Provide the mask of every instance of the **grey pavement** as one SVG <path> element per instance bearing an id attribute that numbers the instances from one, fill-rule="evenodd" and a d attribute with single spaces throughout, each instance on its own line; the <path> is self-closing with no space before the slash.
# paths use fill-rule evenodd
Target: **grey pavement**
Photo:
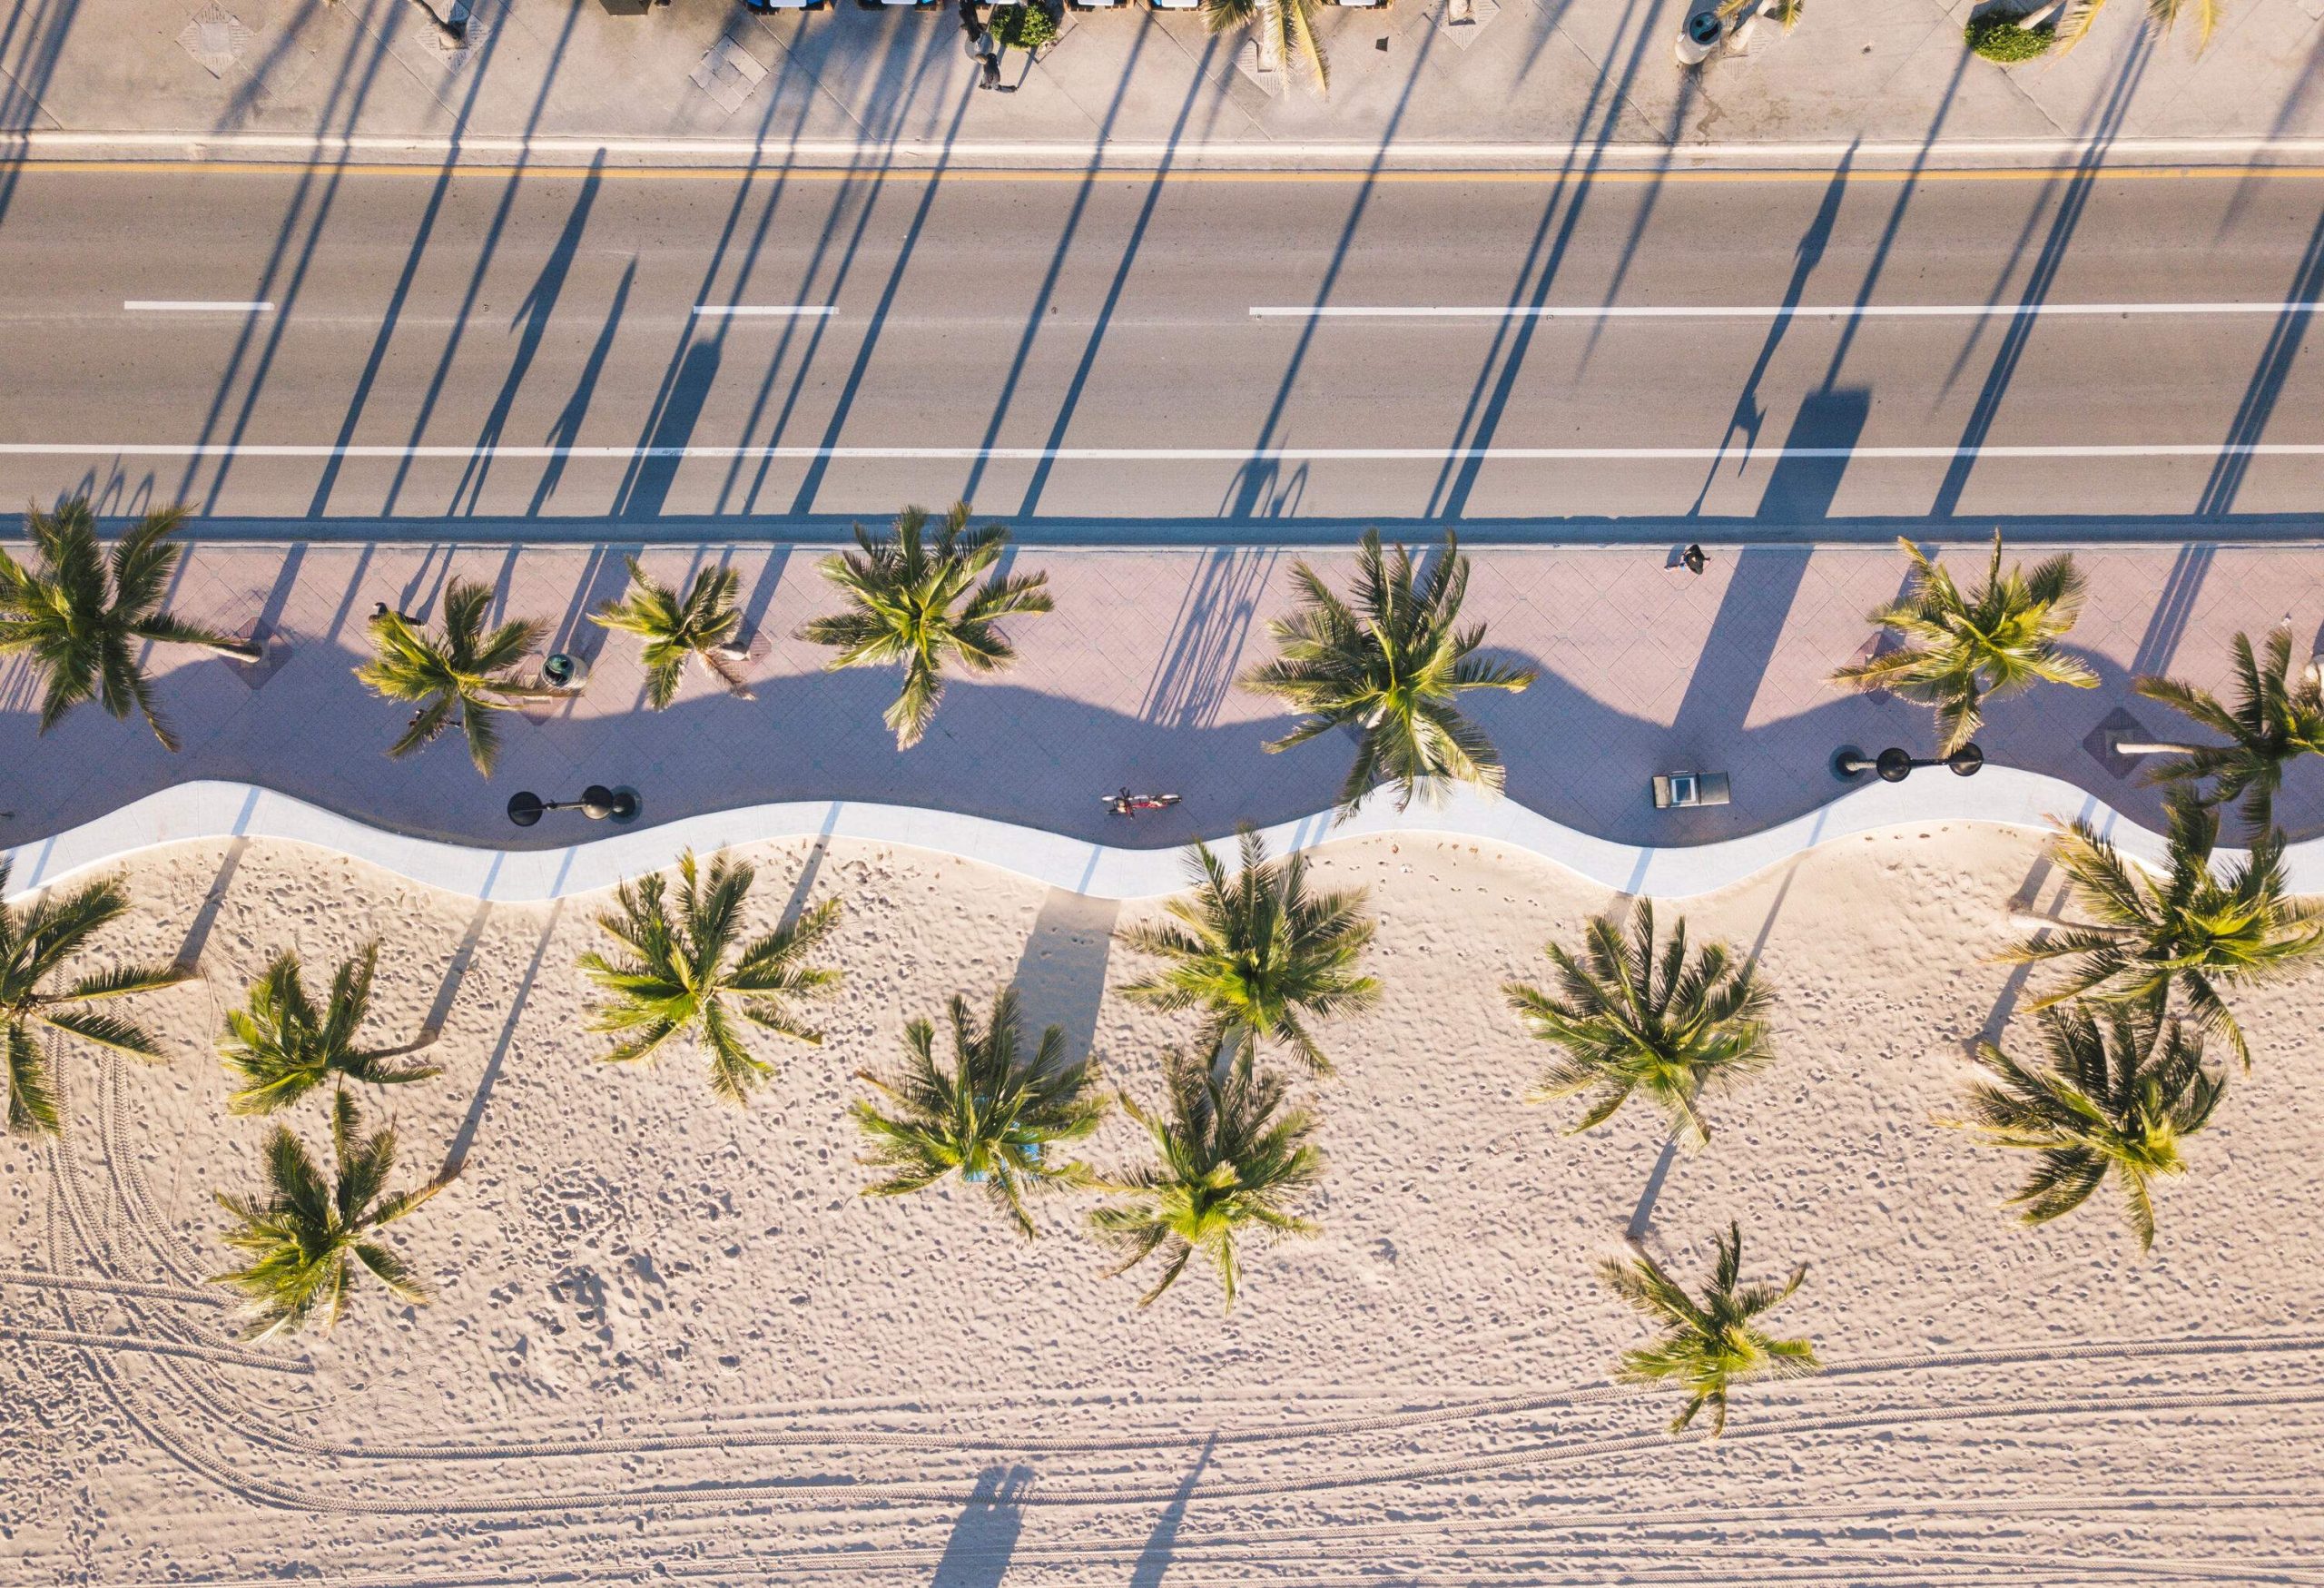
<path id="1" fill-rule="evenodd" d="M 113 513 L 182 498 L 210 532 L 283 538 L 796 539 L 963 495 L 1034 540 L 1347 540 L 1359 525 L 1458 525 L 1483 538 L 1885 539 L 1894 534 L 2313 537 L 2324 440 L 2324 373 L 2307 354 L 2324 288 L 2324 174 L 1629 173 L 1157 174 L 599 172 L 52 169 L 19 170 L 0 210 L 0 321 L 15 379 L 0 388 L 0 497 L 20 502 L 87 488 Z M 136 304 L 265 302 L 268 311 L 184 312 Z M 1472 316 L 1328 317 L 1452 307 Z M 811 313 L 721 316 L 732 306 Z"/>
<path id="2" fill-rule="evenodd" d="M 636 645 L 580 619 L 623 587 L 622 548 L 201 545 L 191 551 L 170 598 L 172 610 L 225 628 L 287 636 L 290 656 L 255 686 L 237 666 L 179 649 L 155 652 L 158 696 L 186 741 L 172 756 L 143 728 L 83 706 L 44 739 L 34 735 L 35 682 L 20 661 L 0 675 L 0 839 L 20 844 L 185 778 L 249 779 L 399 829 L 494 844 L 558 844 L 581 835 L 578 816 L 519 832 L 502 814 L 515 790 L 571 799 L 591 781 L 635 786 L 651 822 L 763 801 L 836 798 L 940 806 L 1119 843 L 1157 846 L 1327 806 L 1352 748 L 1335 736 L 1275 756 L 1261 748 L 1288 720 L 1233 680 L 1270 651 L 1264 623 L 1291 601 L 1291 554 L 1265 548 L 1015 553 L 1014 568 L 1049 573 L 1058 610 L 1013 625 L 1022 663 L 994 681 L 955 682 L 926 741 L 900 755 L 880 720 L 894 676 L 821 671 L 826 653 L 792 636 L 832 599 L 808 551 L 726 545 L 651 551 L 648 564 L 673 581 L 709 561 L 740 571 L 757 700 L 733 700 L 697 674 L 668 712 L 643 711 Z M 1614 839 L 1688 843 L 1758 829 L 1820 805 L 1838 792 L 1828 762 L 1837 746 L 1930 748 L 1929 714 L 1902 702 L 1839 694 L 1826 677 L 1866 647 L 1866 613 L 1897 595 L 1905 564 L 1896 550 L 1782 546 L 1721 550 L 1700 577 L 1666 567 L 1660 548 L 1511 550 L 1477 555 L 1466 616 L 1488 623 L 1493 650 L 1542 674 L 1527 694 L 1487 697 L 1473 711 L 1505 754 L 1511 796 L 1563 823 Z M 2268 630 L 2290 614 L 2305 647 L 2324 618 L 2324 561 L 2312 547 L 2085 548 L 2091 597 L 2071 644 L 2103 680 L 2093 691 L 2049 687 L 1995 705 L 1980 742 L 1994 761 L 2058 775 L 2153 824 L 2157 796 L 2096 737 L 2108 723 L 2168 735 L 2175 719 L 2128 693 L 2132 676 L 2157 670 L 2224 688 L 2231 633 Z M 505 761 L 487 783 L 451 738 L 402 763 L 383 757 L 405 711 L 371 696 L 352 677 L 373 601 L 429 615 L 451 575 L 491 583 L 506 613 L 549 622 L 552 643 L 596 658 L 586 693 L 507 723 Z M 1656 814 L 1647 780 L 1671 769 L 1728 771 L 1736 802 L 1725 810 Z M 2295 834 L 2324 832 L 2324 767 L 2296 767 L 2277 809 Z M 1182 808 L 1127 824 L 1104 815 L 1098 798 L 1123 784 L 1185 794 Z M 1326 577 L 1344 581 L 1344 553 L 1316 559 Z"/>
<path id="3" fill-rule="evenodd" d="M 2142 6 L 2112 0 L 2094 35 L 2066 58 L 2007 69 L 1968 57 L 1959 34 L 1972 0 L 1824 0 L 1788 37 L 1763 27 L 1746 53 L 1681 73 L 1670 47 L 1691 0 L 1502 0 L 1476 28 L 1444 27 L 1446 0 L 1401 0 L 1378 11 L 1324 7 L 1319 25 L 1334 68 L 1330 98 L 1263 89 L 1235 68 L 1236 39 L 1209 35 L 1198 15 L 1143 8 L 1069 13 L 1064 37 L 1037 63 L 1011 60 L 1015 94 L 980 94 L 950 9 L 838 5 L 812 13 L 753 17 L 730 0 L 684 0 L 643 11 L 595 0 L 475 0 L 467 46 L 448 49 L 409 0 L 15 0 L 0 35 L 0 126 L 52 133 L 138 132 L 428 138 L 495 136 L 717 138 L 783 145 L 795 139 L 891 147 L 901 141 L 1215 143 L 1256 150 L 1288 140 L 1403 144 L 1561 142 L 1640 143 L 2085 137 L 2291 137 L 2324 132 L 2316 81 L 2324 33 L 2319 0 L 2230 0 L 2217 39 L 2199 58 L 2187 35 L 2142 49 Z"/>

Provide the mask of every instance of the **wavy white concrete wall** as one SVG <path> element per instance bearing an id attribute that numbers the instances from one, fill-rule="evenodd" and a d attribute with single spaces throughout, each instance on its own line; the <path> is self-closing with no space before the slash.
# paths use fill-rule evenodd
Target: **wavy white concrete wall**
<path id="1" fill-rule="evenodd" d="M 992 864 L 1054 887 L 1115 901 L 1165 895 L 1185 885 L 1180 851 L 1118 848 L 988 819 L 921 808 L 850 802 L 798 802 L 756 805 L 636 829 L 594 829 L 586 841 L 561 848 L 507 853 L 398 834 L 251 784 L 201 780 L 161 791 L 74 829 L 8 850 L 11 899 L 164 845 L 241 836 L 299 842 L 360 858 L 405 878 L 458 894 L 505 902 L 533 902 L 593 892 L 672 863 L 679 853 L 816 834 L 903 845 Z M 2163 841 L 2077 786 L 2040 774 L 1994 765 L 1972 779 L 1925 771 L 1897 785 L 1869 781 L 1818 810 L 1755 834 L 1690 847 L 1644 847 L 1609 842 L 1561 825 L 1513 802 L 1460 793 L 1442 807 L 1397 812 L 1384 801 L 1338 824 L 1325 813 L 1265 830 L 1274 853 L 1374 833 L 1413 833 L 1487 841 L 1529 852 L 1612 890 L 1684 899 L 1725 887 L 1823 843 L 1873 832 L 1954 821 L 2045 828 L 2060 818 L 2083 817 L 2135 859 L 2158 864 Z M 2324 838 L 2294 844 L 2287 859 L 2295 889 L 2324 893 Z"/>

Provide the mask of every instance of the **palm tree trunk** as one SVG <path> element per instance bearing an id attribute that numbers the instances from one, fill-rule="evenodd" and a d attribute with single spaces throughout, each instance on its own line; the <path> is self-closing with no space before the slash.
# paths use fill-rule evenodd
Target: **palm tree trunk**
<path id="1" fill-rule="evenodd" d="M 1283 64 L 1283 45 L 1284 20 L 1280 13 L 1280 0 L 1260 0 L 1255 32 L 1257 69 L 1263 73 L 1280 73 Z"/>
<path id="2" fill-rule="evenodd" d="M 254 665 L 264 661 L 265 656 L 263 648 L 250 643 L 226 640 L 202 642 L 187 641 L 200 648 L 227 658 Z"/>
<path id="3" fill-rule="evenodd" d="M 2141 935 L 2135 929 L 2083 921 L 2067 922 L 2055 917 L 2034 914 L 2024 912 L 2011 912 L 2008 920 L 2014 930 L 2028 933 L 2065 929 L 2122 940 Z"/>
<path id="4" fill-rule="evenodd" d="M 440 37 L 448 44 L 457 47 L 466 44 L 465 23 L 450 19 L 436 11 L 428 0 L 411 0 L 411 4 L 422 11 Z"/>

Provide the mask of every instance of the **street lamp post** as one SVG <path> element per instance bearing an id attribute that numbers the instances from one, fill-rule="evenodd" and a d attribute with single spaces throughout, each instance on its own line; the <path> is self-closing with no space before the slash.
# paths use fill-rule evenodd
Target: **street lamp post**
<path id="1" fill-rule="evenodd" d="M 536 824 L 547 811 L 579 810 L 591 821 L 613 820 L 625 823 L 635 820 L 642 808 L 638 795 L 630 789 L 614 790 L 599 784 L 586 786 L 576 801 L 544 801 L 531 791 L 520 791 L 511 796 L 506 807 L 509 821 L 523 828 Z"/>
<path id="2" fill-rule="evenodd" d="M 1960 776 L 1973 776 L 1982 768 L 1984 759 L 1981 748 L 1972 742 L 1943 757 L 1917 758 L 1900 747 L 1886 748 L 1873 757 L 1853 745 L 1845 745 L 1836 752 L 1831 762 L 1835 776 L 1849 782 L 1870 772 L 1887 783 L 1902 783 L 1915 767 L 1942 765 Z"/>

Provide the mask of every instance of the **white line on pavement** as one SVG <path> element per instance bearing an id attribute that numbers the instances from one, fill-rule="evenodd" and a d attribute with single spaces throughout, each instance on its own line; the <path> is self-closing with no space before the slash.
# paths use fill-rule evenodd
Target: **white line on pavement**
<path id="1" fill-rule="evenodd" d="M 711 318 L 737 318 L 758 317 L 779 318 L 809 318 L 828 317 L 835 314 L 835 308 L 829 306 L 787 305 L 695 304 L 691 311 L 694 316 Z"/>
<path id="2" fill-rule="evenodd" d="M 2324 311 L 2324 301 L 2296 301 L 2280 302 L 2161 302 L 2070 303 L 1730 306 L 1723 305 L 1507 306 L 1251 306 L 1248 315 L 1256 320 L 1368 320 L 1429 319 L 1497 321 L 1518 319 L 1593 321 L 1620 319 L 1976 318 L 2285 315 Z"/>
<path id="3" fill-rule="evenodd" d="M 171 311 L 231 313 L 261 313 L 274 311 L 275 303 L 266 301 L 172 301 L 133 300 L 123 301 L 123 311 L 132 312 Z"/>
<path id="4" fill-rule="evenodd" d="M 1544 462 L 1778 461 L 1784 459 L 1933 460 L 1974 459 L 2324 458 L 2324 443 L 2014 444 L 1827 447 L 1352 447 L 1203 448 L 810 446 L 748 445 L 628 446 L 1 442 L 0 456 L 468 460 L 480 459 L 590 460 L 676 459 L 1100 462 L 1143 463 L 1277 461 Z"/>
<path id="5" fill-rule="evenodd" d="M 1378 141 L 1239 142 L 1233 140 L 890 140 L 532 136 L 463 133 L 456 139 L 407 135 L 44 130 L 0 133 L 0 154 L 60 154 L 132 150 L 210 162 L 263 153 L 315 158 L 367 154 L 433 161 L 486 158 L 615 155 L 752 163 L 859 160 L 871 152 L 882 162 L 995 160 L 1036 164 L 1066 161 L 1334 160 L 1364 164 L 1434 166 L 1487 162 L 1525 167 L 1594 162 L 1649 168 L 1733 164 L 1826 169 L 1873 162 L 1972 159 L 2058 163 L 2100 158 L 2114 165 L 2166 158 L 2206 160 L 2308 158 L 2324 155 L 2324 137 L 2085 137 L 1682 143 Z"/>

